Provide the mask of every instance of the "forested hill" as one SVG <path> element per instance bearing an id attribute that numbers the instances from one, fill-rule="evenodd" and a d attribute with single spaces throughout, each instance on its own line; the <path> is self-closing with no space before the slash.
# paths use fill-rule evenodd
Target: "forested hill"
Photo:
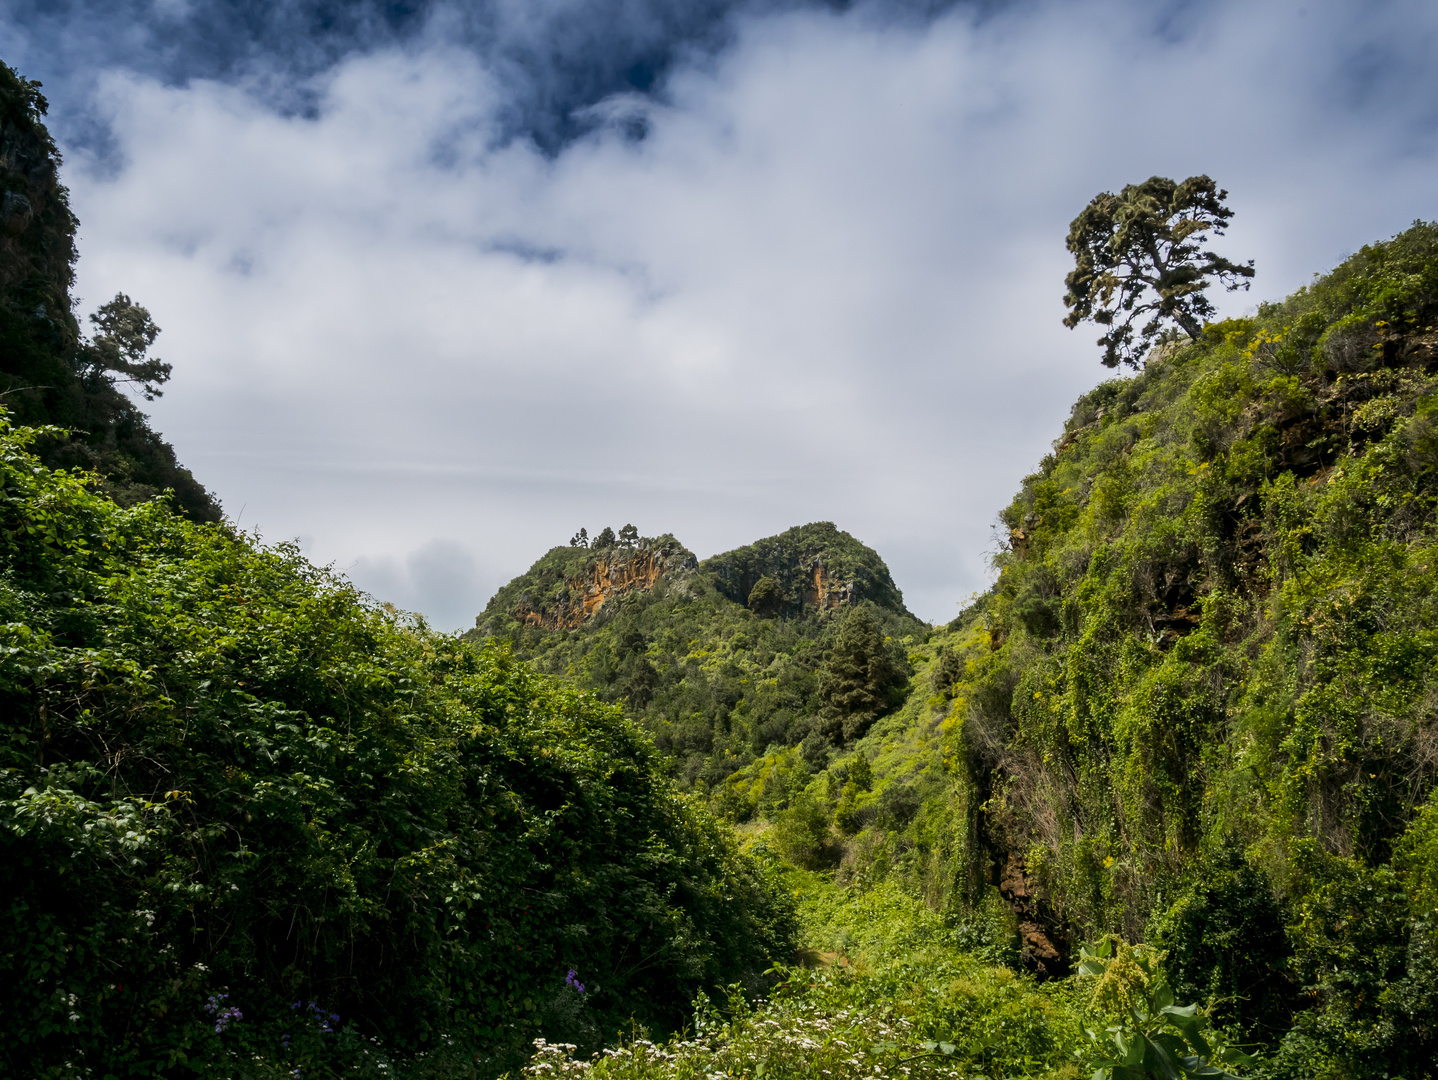
<path id="1" fill-rule="evenodd" d="M 773 748 L 804 747 L 810 761 L 821 764 L 902 701 L 910 674 L 902 641 L 928 629 L 908 612 L 882 558 L 855 538 L 826 522 L 806 525 L 700 562 L 672 536 L 641 539 L 631 525 L 616 534 L 607 527 L 591 541 L 586 531 L 542 557 L 528 572 L 499 591 L 467 636 L 475 641 L 502 638 L 540 670 L 564 676 L 606 699 L 621 703 L 648 728 L 683 782 L 713 786 Z"/>
<path id="2" fill-rule="evenodd" d="M 87 337 L 73 314 L 71 298 L 77 224 L 59 176 L 61 157 L 43 123 L 47 105 L 39 87 L 0 62 L 0 396 L 15 422 L 30 425 L 59 425 L 70 434 L 51 433 L 37 439 L 33 447 L 47 466 L 84 469 L 99 474 L 108 493 L 122 504 L 135 504 L 169 489 L 182 512 L 197 521 L 219 521 L 220 509 L 208 492 L 176 459 L 173 449 L 155 432 L 124 386 L 147 398 L 158 396 L 171 367 L 147 354 L 158 332 L 146 311 L 122 294 L 99 309 L 90 319 L 94 333 Z"/>
<path id="3" fill-rule="evenodd" d="M 783 533 L 707 559 L 700 568 L 712 576 L 718 591 L 729 599 L 746 605 L 758 615 L 802 616 L 807 610 L 832 611 L 843 605 L 867 601 L 897 616 L 914 619 L 904 606 L 902 595 L 879 554 L 827 521 L 793 528 Z"/>

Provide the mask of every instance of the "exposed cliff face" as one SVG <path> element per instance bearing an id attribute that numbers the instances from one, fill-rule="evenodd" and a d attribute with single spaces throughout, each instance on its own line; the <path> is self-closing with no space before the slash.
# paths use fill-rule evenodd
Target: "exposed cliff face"
<path id="1" fill-rule="evenodd" d="M 712 574 L 719 592 L 735 602 L 746 604 L 756 583 L 765 576 L 778 584 L 783 599 L 771 605 L 775 613 L 796 617 L 815 610 L 830 611 L 856 601 L 869 600 L 899 615 L 908 615 L 899 591 L 878 554 L 829 522 L 800 526 L 741 549 L 713 556 L 700 567 Z"/>
<path id="2" fill-rule="evenodd" d="M 805 606 L 822 610 L 833 610 L 855 599 L 856 587 L 855 581 L 842 581 L 831 575 L 827 567 L 820 561 L 816 560 L 810 569 L 809 586 L 804 590 L 803 599 Z"/>
<path id="3" fill-rule="evenodd" d="M 1021 962 L 1026 969 L 1045 977 L 1061 976 L 1068 973 L 1069 967 L 1052 939 L 1053 913 L 1027 877 L 1023 858 L 1009 853 L 1003 864 L 999 884 L 1000 893 L 1009 904 L 1017 918 L 1021 949 Z"/>
<path id="4" fill-rule="evenodd" d="M 27 81 L 0 64 L 0 291 L 6 307 L 31 323 L 31 333 L 60 347 L 73 346 L 78 331 L 70 308 L 68 291 L 73 281 L 76 221 L 69 209 L 66 192 L 58 180 L 60 156 L 41 119 L 47 106 L 38 84 Z"/>
<path id="5" fill-rule="evenodd" d="M 631 593 L 645 591 L 653 587 L 666 575 L 695 567 L 694 556 L 676 543 L 641 542 L 635 549 L 617 548 L 596 554 L 592 562 L 579 573 L 565 578 L 565 592 L 557 597 L 537 597 L 529 592 L 521 593 L 513 613 L 514 618 L 526 625 L 552 630 L 576 628 L 593 617 L 609 602 Z"/>
<path id="6" fill-rule="evenodd" d="M 516 629 L 573 630 L 590 621 L 622 597 L 651 590 L 662 582 L 674 587 L 697 566 L 694 555 L 670 534 L 641 540 L 635 546 L 615 546 L 598 550 L 573 546 L 554 547 L 525 573 L 497 591 L 469 634 L 476 639 L 495 634 L 503 636 L 512 634 Z"/>

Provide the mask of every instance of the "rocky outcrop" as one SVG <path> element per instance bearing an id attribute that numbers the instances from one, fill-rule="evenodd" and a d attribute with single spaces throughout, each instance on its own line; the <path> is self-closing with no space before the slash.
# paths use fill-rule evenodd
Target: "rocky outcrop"
<path id="1" fill-rule="evenodd" d="M 713 556 L 699 567 L 710 575 L 721 594 L 738 603 L 748 604 L 753 586 L 766 577 L 779 587 L 777 596 L 769 597 L 774 585 L 766 585 L 765 611 L 770 614 L 798 617 L 816 611 L 831 611 L 858 601 L 871 601 L 900 615 L 908 615 L 899 592 L 879 554 L 827 521 L 794 528 L 739 549 Z"/>
<path id="2" fill-rule="evenodd" d="M 65 190 L 58 181 L 60 155 L 41 120 L 47 106 L 38 84 L 24 79 L 0 64 L 0 287 L 8 306 L 27 319 L 53 324 L 66 342 L 73 342 L 76 330 L 67 295 L 73 279 L 75 220 L 69 209 Z"/>
<path id="3" fill-rule="evenodd" d="M 854 600 L 856 591 L 855 582 L 840 580 L 831 574 L 823 562 L 816 559 L 809 569 L 808 584 L 803 593 L 803 600 L 806 607 L 822 610 L 834 610 Z"/>
<path id="4" fill-rule="evenodd" d="M 24 426 L 52 425 L 68 430 L 69 436 L 42 435 L 32 447 L 46 466 L 97 474 L 101 490 L 123 505 L 133 505 L 172 490 L 177 508 L 197 522 L 220 522 L 222 508 L 176 459 L 173 448 L 150 427 L 149 420 L 115 379 L 132 375 L 119 353 L 103 352 L 83 340 L 70 294 L 74 276 L 76 222 L 59 176 L 60 155 L 42 120 L 48 107 L 38 82 L 27 80 L 0 61 L 0 400 L 13 423 Z"/>
<path id="5" fill-rule="evenodd" d="M 634 548 L 613 548 L 597 553 L 582 573 L 566 578 L 564 594 L 547 602 L 526 592 L 520 595 L 513 613 L 514 618 L 521 623 L 549 630 L 574 629 L 596 616 L 605 605 L 631 593 L 647 591 L 667 576 L 695 568 L 694 556 L 676 543 L 642 541 Z"/>
<path id="6" fill-rule="evenodd" d="M 1021 948 L 1020 962 L 1027 969 L 1042 977 L 1055 977 L 1067 974 L 1067 964 L 1052 939 L 1048 927 L 1050 913 L 1031 882 L 1026 877 L 1024 861 L 1021 857 L 1009 853 L 1004 862 L 1000 873 L 999 891 L 1017 916 Z"/>

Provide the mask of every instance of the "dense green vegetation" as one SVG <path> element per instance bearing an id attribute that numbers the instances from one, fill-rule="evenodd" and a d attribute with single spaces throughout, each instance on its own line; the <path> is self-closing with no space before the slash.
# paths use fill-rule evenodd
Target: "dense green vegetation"
<path id="1" fill-rule="evenodd" d="M 1055 981 L 1042 986 L 964 947 L 970 943 L 906 891 L 885 883 L 863 891 L 839 889 L 824 875 L 791 870 L 790 877 L 801 898 L 805 937 L 817 946 L 807 967 L 784 968 L 769 999 L 756 1008 L 736 994 L 721 1003 L 699 998 L 689 1031 L 658 1045 L 636 1042 L 588 1061 L 561 1046 L 543 1046 L 524 1074 L 535 1077 L 558 1073 L 640 1079 L 698 1076 L 828 1076 L 836 1080 L 906 1075 L 917 1079 L 1049 1073 L 1077 1080 L 1077 1061 L 1070 1050 L 1082 1037 L 1082 1024 L 1105 1015 L 1087 1011 L 1083 988 Z"/>
<path id="2" fill-rule="evenodd" d="M 95 334 L 85 338 L 73 313 L 71 300 L 77 224 L 58 174 L 61 158 L 42 120 L 48 106 L 39 87 L 0 62 L 0 397 L 15 423 L 64 427 L 37 440 L 35 450 L 52 467 L 82 468 L 98 474 L 104 489 L 119 502 L 130 506 L 166 491 L 184 513 L 196 521 L 219 521 L 221 512 L 211 496 L 176 459 L 172 448 L 151 429 L 146 418 L 122 387 L 132 385 L 148 400 L 158 395 L 170 372 L 169 365 L 146 355 L 158 332 L 144 309 L 121 294 L 89 318 Z"/>
<path id="3" fill-rule="evenodd" d="M 0 897 L 0 1072 L 14 1076 L 234 1074 L 260 1060 L 290 1069 L 323 1057 L 333 1067 L 425 1052 L 491 1075 L 539 1030 L 594 1044 L 632 1019 L 671 1029 L 699 989 L 734 983 L 758 990 L 764 969 L 793 951 L 792 905 L 763 860 L 739 854 L 731 834 L 661 775 L 654 747 L 618 710 L 532 672 L 500 648 L 477 649 L 390 616 L 287 547 L 265 548 L 222 527 L 193 524 L 156 502 L 125 509 L 68 474 L 45 469 L 8 427 L 0 432 L 0 859 L 8 870 Z"/>
<path id="4" fill-rule="evenodd" d="M 1042 1076 L 1060 1080 L 1197 1076 L 1233 1080 L 1225 1066 L 1246 1067 L 1254 1063 L 1192 1006 L 1174 1005 L 1154 949 L 1106 940 L 1085 951 L 1084 971 L 1075 978 L 1037 984 L 974 948 L 973 940 L 905 891 L 886 882 L 864 890 L 838 889 L 826 876 L 798 872 L 791 874 L 801 898 L 806 938 L 829 949 L 811 954 L 809 967 L 777 969 L 778 983 L 759 1008 L 732 993 L 721 1010 L 706 996 L 697 999 L 693 1024 L 687 1032 L 658 1044 L 640 1038 L 587 1059 L 572 1046 L 542 1042 L 523 1075 L 536 1078 L 558 1075 L 664 1080 L 700 1076 L 821 1076 L 845 1080 L 879 1076 L 942 1078 Z M 1005 935 L 1004 912 L 992 909 L 984 918 L 991 938 Z M 1222 1060 L 1223 1067 L 1196 1063 Z"/>
<path id="5" fill-rule="evenodd" d="M 1388 243 L 1373 245 L 1280 304 L 1261 305 L 1255 317 L 1210 324 L 1199 342 L 1155 355 L 1135 379 L 1107 383 L 1078 402 L 1062 438 L 1004 515 L 1012 541 L 996 587 L 975 617 L 987 643 L 971 651 L 955 687 L 961 767 L 955 774 L 971 815 L 965 864 L 1022 863 L 1057 937 L 1107 930 L 1160 943 L 1179 992 L 1213 1000 L 1215 1014 L 1271 1047 L 1271 1076 L 1431 1076 L 1438 1046 L 1431 818 L 1434 811 L 1438 552 L 1438 227 L 1421 223 Z"/>

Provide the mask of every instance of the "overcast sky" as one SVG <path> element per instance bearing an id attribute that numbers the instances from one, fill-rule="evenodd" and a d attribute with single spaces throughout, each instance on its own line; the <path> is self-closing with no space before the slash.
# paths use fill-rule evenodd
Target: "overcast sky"
<path id="1" fill-rule="evenodd" d="M 176 369 L 153 420 L 234 519 L 347 571 L 360 587 L 449 629 L 468 626 L 494 590 L 581 526 L 673 533 L 701 557 L 813 520 L 831 520 L 881 552 L 915 613 L 942 622 L 988 580 L 994 518 L 1057 436 L 1074 398 L 1104 378 L 1092 330 L 1061 327 L 1066 225 L 1095 193 L 1149 177 L 1210 173 L 1238 214 L 1217 250 L 1258 265 L 1253 293 L 1222 297 L 1225 314 L 1282 296 L 1367 242 L 1438 215 L 1438 6 L 1428 2 L 1197 3 L 1109 0 L 985 4 L 497 0 L 464 4 L 254 4 L 231 0 L 0 2 L 0 57 L 45 85 L 81 232 L 77 291 L 87 312 L 123 289 L 149 308 L 163 331 L 155 352 Z"/>

